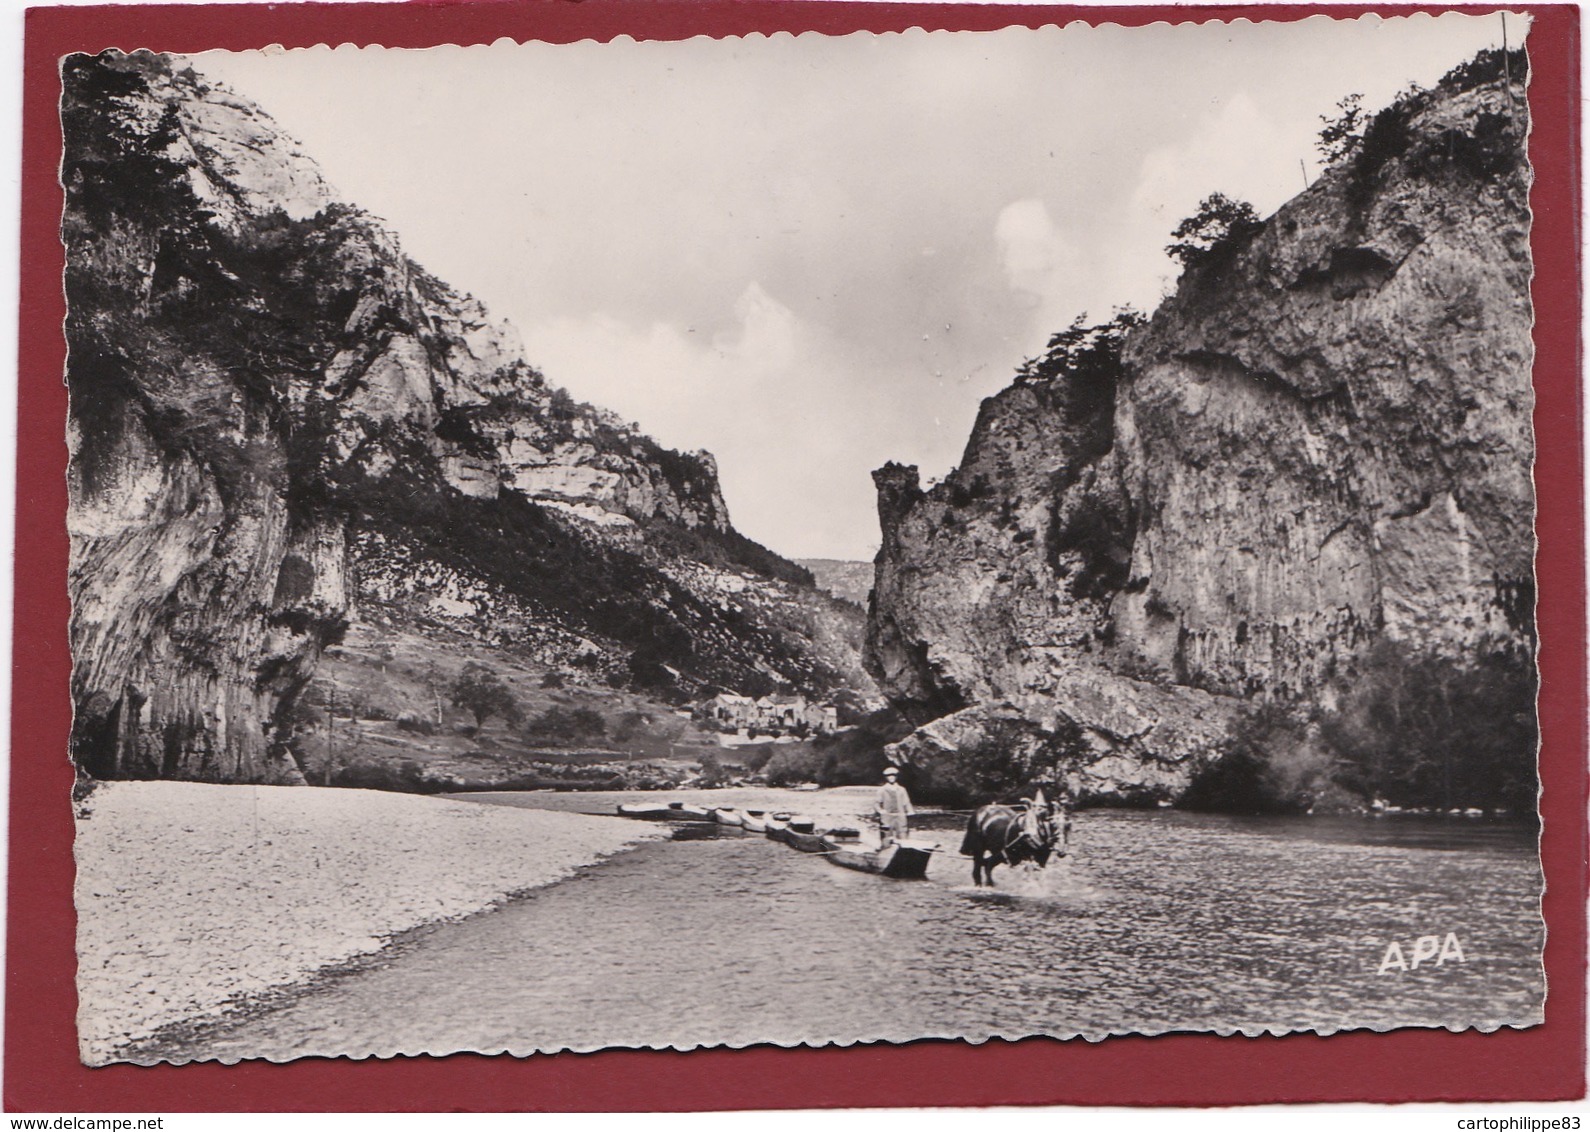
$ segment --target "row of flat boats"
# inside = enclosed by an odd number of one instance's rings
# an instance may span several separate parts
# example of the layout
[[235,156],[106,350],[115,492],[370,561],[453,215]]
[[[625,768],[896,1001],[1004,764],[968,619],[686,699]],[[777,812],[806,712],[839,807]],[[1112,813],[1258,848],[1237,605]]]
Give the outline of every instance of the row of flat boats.
[[707,823],[736,828],[783,843],[800,852],[821,856],[837,866],[895,879],[924,879],[935,845],[903,839],[875,849],[864,848],[859,829],[842,827],[819,830],[812,819],[788,813],[726,807],[703,808],[675,802],[671,803],[628,803],[617,806],[619,815],[640,820],[692,823]]

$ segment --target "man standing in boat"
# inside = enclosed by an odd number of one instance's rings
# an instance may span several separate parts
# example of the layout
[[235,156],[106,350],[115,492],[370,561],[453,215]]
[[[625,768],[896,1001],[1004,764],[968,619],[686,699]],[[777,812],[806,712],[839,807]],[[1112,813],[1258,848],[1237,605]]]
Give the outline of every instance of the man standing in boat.
[[899,772],[897,767],[891,765],[886,767],[883,773],[885,781],[878,794],[874,808],[879,822],[883,846],[887,846],[898,840],[904,840],[908,834],[908,819],[914,812],[908,793],[898,782]]

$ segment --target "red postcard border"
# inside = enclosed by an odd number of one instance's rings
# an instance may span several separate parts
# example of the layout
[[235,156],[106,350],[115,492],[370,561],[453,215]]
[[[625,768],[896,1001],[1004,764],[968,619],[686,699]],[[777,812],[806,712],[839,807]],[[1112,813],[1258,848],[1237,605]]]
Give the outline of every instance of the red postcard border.
[[681,0],[486,2],[448,4],[148,5],[33,9],[28,13],[25,49],[14,649],[4,1106],[10,1112],[668,1110],[1009,1104],[1200,1105],[1302,1101],[1545,1100],[1585,1096],[1586,682],[1580,311],[1579,13],[1576,6],[1531,6],[1535,282],[1542,769],[1549,998],[1544,1026],[1485,1034],[1423,1030],[1253,1039],[1192,1035],[1063,1042],[1041,1039],[978,1046],[941,1041],[831,1049],[564,1054],[523,1059],[466,1056],[85,1069],[76,1055],[69,763],[64,756],[70,720],[62,318],[57,58],[70,52],[143,47],[173,51],[347,42],[412,47],[513,38],[556,41],[814,31],[982,30],[1082,20],[1123,24],[1447,11],[1498,12],[1497,5],[1094,7]]

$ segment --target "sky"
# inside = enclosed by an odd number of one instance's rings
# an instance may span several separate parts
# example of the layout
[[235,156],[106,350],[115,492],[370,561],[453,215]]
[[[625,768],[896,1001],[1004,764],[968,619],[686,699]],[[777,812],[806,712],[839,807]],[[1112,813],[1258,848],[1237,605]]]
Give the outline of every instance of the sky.
[[[1016,367],[1080,313],[1101,321],[1125,303],[1150,312],[1173,285],[1177,266],[1163,254],[1172,228],[1214,190],[1248,200],[1267,216],[1316,176],[1319,118],[1352,92],[1376,109],[1413,81],[1426,85],[1503,34],[1500,16],[1438,16],[1086,28],[750,38],[397,49],[349,47],[193,55],[195,68],[257,102],[318,161],[340,196],[386,220],[412,258],[516,327],[530,361],[578,398],[612,409],[670,447],[713,452],[734,526],[786,556],[871,559],[879,541],[871,470],[890,460],[918,465],[926,482],[958,462],[981,400],[1008,385]],[[1528,25],[1509,14],[1510,43]]]

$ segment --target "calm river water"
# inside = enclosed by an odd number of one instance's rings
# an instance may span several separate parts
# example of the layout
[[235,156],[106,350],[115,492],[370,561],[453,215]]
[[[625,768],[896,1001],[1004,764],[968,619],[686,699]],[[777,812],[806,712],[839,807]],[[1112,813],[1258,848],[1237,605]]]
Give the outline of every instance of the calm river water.
[[[1238,818],[1170,812],[1087,811],[1077,815],[1071,855],[1032,880],[1000,869],[998,891],[974,890],[966,861],[954,856],[963,819],[926,817],[924,835],[945,847],[924,883],[896,882],[840,869],[758,836],[647,843],[493,912],[424,930],[349,974],[321,981],[264,1013],[166,1043],[154,1053],[174,1059],[556,1050],[624,1046],[678,1046],[1009,1036],[1414,1026],[1484,1027],[1539,1022],[1542,1008],[1540,877],[1533,831],[1456,818]],[[863,808],[869,791],[765,792],[668,795],[837,815]],[[1390,942],[1455,933],[1464,960],[1377,975]],[[526,794],[482,801],[610,813],[618,795]]]

